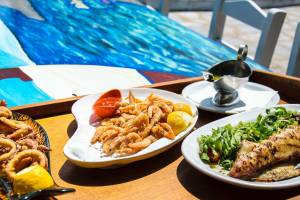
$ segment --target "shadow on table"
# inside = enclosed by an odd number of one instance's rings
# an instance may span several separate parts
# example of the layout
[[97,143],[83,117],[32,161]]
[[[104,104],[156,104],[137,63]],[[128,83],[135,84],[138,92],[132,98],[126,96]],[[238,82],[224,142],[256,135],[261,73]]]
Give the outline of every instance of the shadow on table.
[[124,166],[119,168],[111,169],[92,169],[82,168],[75,165],[68,161],[64,163],[59,172],[60,178],[69,183],[77,185],[90,186],[101,186],[118,184],[138,179],[153,173],[163,168],[173,162],[181,156],[181,152],[180,148],[181,146],[181,142],[170,149],[163,153],[157,156],[144,160],[135,162]]
[[76,120],[74,119],[75,120],[71,121],[67,129],[67,133],[69,138],[71,138],[75,132],[78,126]]
[[226,114],[215,113],[207,111],[200,109],[198,109],[198,116],[199,116],[196,124],[195,129],[205,125],[209,123],[224,117],[230,116]]
[[213,200],[222,199],[231,199],[229,200],[238,199],[244,199],[242,200],[251,199],[273,199],[271,200],[278,199],[285,199],[290,198],[296,196],[300,194],[299,187],[293,189],[277,190],[270,191],[256,190],[247,189],[234,186],[221,182],[209,177],[202,173],[198,171],[191,166],[183,159],[178,166],[177,171],[177,176],[179,180],[183,187],[196,197],[202,200],[209,199],[215,199]]
[[58,198],[54,197],[53,197],[39,196],[37,197],[33,197],[32,200],[58,200]]
[[[208,97],[210,98],[203,99],[200,103],[200,104],[202,107],[206,107],[206,108],[215,110],[221,113],[224,112],[226,111],[224,110],[231,110],[241,108],[245,106],[246,106],[245,102],[244,102],[241,100],[240,100],[235,104],[228,107],[218,107],[213,104],[212,97]],[[224,114],[223,114],[224,116],[226,115]]]

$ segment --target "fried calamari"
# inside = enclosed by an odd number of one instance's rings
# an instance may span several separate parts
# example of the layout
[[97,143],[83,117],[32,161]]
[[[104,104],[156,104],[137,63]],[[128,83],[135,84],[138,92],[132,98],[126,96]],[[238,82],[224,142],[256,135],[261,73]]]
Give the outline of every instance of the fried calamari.
[[174,139],[175,135],[170,125],[166,123],[166,119],[169,113],[173,112],[173,103],[170,101],[153,94],[149,95],[144,101],[137,98],[129,91],[128,101],[123,101],[117,111],[115,116],[111,118],[106,118],[102,120],[100,126],[96,128],[96,131],[91,141],[92,145],[98,142],[102,144],[103,153],[110,155],[123,156],[135,153],[147,147],[157,140],[163,137]]

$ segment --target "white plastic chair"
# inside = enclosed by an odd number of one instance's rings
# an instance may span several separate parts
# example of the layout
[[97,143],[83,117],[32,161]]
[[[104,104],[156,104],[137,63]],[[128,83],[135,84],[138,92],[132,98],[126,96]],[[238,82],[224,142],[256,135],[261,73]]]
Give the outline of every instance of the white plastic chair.
[[288,65],[287,74],[290,75],[300,77],[300,21],[297,26],[294,38],[294,40],[292,48]]
[[145,1],[146,5],[148,5],[152,7],[161,13],[167,16],[170,10],[170,8],[171,0],[144,0],[144,3]]
[[[212,19],[209,32],[209,37],[217,41],[222,41],[223,32],[226,18],[226,15],[230,16],[247,24],[251,26],[261,30],[261,34],[256,51],[254,59],[256,62],[264,66],[269,67],[274,51],[286,14],[285,12],[277,9],[272,9],[267,13],[262,10],[256,3],[250,0],[216,0],[214,6]],[[223,42],[222,43],[232,48],[234,48],[230,45]]]

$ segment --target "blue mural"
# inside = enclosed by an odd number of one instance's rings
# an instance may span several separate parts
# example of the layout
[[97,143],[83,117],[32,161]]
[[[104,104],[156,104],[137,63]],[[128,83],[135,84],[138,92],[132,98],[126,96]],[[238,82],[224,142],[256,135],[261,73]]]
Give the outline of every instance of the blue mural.
[[[18,10],[7,7],[0,7],[0,18],[8,27],[17,38],[26,53],[31,60],[37,64],[93,64],[133,68],[137,69],[167,72],[187,76],[198,76],[202,70],[222,60],[230,59],[234,59],[237,54],[233,51],[206,38],[190,30],[146,7],[132,3],[108,1],[82,0],[86,8],[78,8],[69,0],[53,0],[49,1],[41,0],[28,0],[33,8],[42,18],[42,20],[32,18],[25,15]],[[253,63],[252,63],[253,67],[262,68]]]
[[5,79],[0,81],[0,99],[4,99],[8,105],[9,107],[28,104],[42,102],[51,100],[54,98],[52,98],[40,89],[31,81],[23,81],[18,78],[8,78],[10,79]]
[[[201,75],[201,72],[217,62],[236,58],[236,52],[186,28],[153,10],[139,4],[108,0],[53,0],[49,1],[43,0],[1,0],[0,6],[0,99],[6,99],[9,106],[14,106],[45,101],[54,99],[42,90],[31,80],[21,80],[17,78],[1,76],[1,69],[13,68],[21,66],[51,64],[86,64],[123,67],[149,71],[170,73],[179,77],[192,77]],[[252,61],[247,60],[251,67],[257,69],[266,69]]]
[[18,66],[22,66],[28,64],[26,63],[22,60],[0,49],[0,64],[1,68],[8,68]]

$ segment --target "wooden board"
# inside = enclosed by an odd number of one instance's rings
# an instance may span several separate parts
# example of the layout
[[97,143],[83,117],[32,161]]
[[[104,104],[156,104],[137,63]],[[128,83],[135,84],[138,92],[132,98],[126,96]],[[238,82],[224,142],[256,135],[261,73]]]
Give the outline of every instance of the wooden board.
[[[287,101],[290,103],[295,103],[300,101],[300,94],[299,90],[300,86],[300,78],[294,78],[296,77],[282,75],[269,72],[256,70],[254,71],[250,81],[266,85],[278,91],[283,101]],[[36,119],[42,117],[53,116],[66,113],[70,113],[71,107],[74,102],[81,98],[81,96],[77,96],[79,97],[75,97],[57,100],[35,104],[14,107],[12,110],[15,110],[31,116]],[[187,85],[194,82],[203,80],[203,77],[198,77],[194,78],[191,78],[172,81],[149,85],[142,87],[154,88],[168,90],[177,93],[181,93],[182,89]]]
[[[136,162],[120,168],[103,170],[99,169],[86,169],[75,166],[68,161],[63,154],[63,147],[66,142],[72,135],[76,129],[76,123],[73,116],[68,113],[73,102],[80,97],[57,101],[35,105],[17,107],[13,109],[28,114],[37,118],[41,116],[49,116],[37,120],[45,129],[48,133],[52,150],[50,154],[52,173],[55,181],[61,186],[76,188],[76,192],[56,197],[60,199],[125,199],[152,199],[249,199],[285,199],[300,196],[298,188],[279,191],[263,191],[244,189],[226,184],[213,179],[197,171],[184,160],[181,154],[181,142],[162,154],[146,160]],[[290,102],[295,103],[300,101],[300,79],[283,76],[270,73],[256,71],[251,80],[256,82],[263,83],[279,91],[282,98],[281,103]],[[191,79],[175,81],[151,86],[157,88],[180,93],[183,87],[202,78]],[[210,113],[205,111],[199,110],[199,118],[198,127],[222,117],[222,115]],[[63,114],[58,115],[58,113],[67,113]]]

